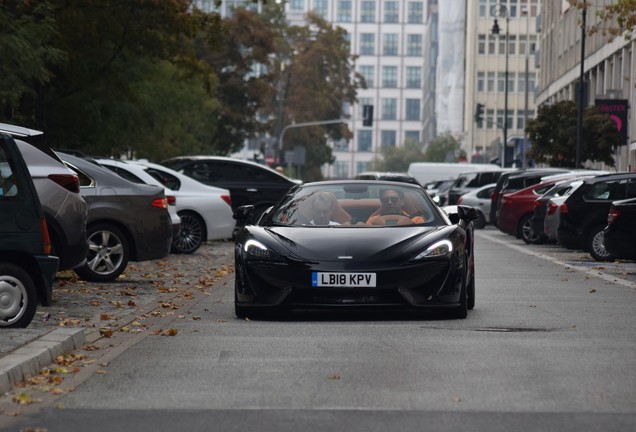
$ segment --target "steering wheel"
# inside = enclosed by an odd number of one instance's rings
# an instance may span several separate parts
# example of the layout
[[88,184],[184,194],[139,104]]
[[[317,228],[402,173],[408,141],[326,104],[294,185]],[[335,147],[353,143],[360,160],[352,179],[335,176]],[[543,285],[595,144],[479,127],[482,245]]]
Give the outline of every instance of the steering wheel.
[[412,225],[413,223],[410,218],[403,215],[382,215],[375,218],[372,223],[374,225],[395,226],[393,225]]

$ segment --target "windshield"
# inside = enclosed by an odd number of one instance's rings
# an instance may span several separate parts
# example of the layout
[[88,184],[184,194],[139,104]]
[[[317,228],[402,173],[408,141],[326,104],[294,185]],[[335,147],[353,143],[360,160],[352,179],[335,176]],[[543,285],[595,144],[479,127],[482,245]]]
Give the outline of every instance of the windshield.
[[404,188],[400,183],[369,185],[360,183],[342,184],[312,185],[296,189],[282,200],[270,213],[262,224],[302,226],[354,227],[402,226],[409,225],[438,225],[444,223],[435,209],[435,206],[421,188]]

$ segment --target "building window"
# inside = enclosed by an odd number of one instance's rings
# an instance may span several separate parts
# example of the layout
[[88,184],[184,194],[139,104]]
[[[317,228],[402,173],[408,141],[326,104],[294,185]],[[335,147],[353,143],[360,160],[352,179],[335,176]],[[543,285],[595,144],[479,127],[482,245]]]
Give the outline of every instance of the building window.
[[489,55],[493,55],[495,54],[496,42],[495,36],[490,36],[488,39],[488,53]]
[[382,98],[381,101],[382,113],[382,117],[381,115],[382,120],[397,120],[397,98]]
[[486,123],[485,127],[490,129],[497,128],[497,126],[494,122],[494,111],[493,109],[490,109],[486,110]]
[[352,0],[339,0],[337,3],[336,16],[338,17],[336,18],[337,22],[352,22]]
[[479,35],[478,36],[478,54],[483,55],[486,53],[486,35],[481,34]]
[[290,10],[295,11],[303,11],[305,7],[305,1],[303,0],[291,0],[289,4]]
[[[506,121],[508,129],[512,129],[514,125],[514,112],[513,110],[509,110],[508,109],[506,118],[507,122]],[[504,110],[502,110],[498,109],[497,111],[496,109],[497,122],[497,126],[503,126],[504,116]]]
[[515,73],[513,72],[509,72],[508,75],[508,92],[514,92],[515,90]]
[[397,73],[398,69],[397,66],[382,66],[382,88],[397,88],[398,83],[397,82]]
[[420,99],[410,99],[406,98],[406,120],[411,121],[420,121],[420,114],[421,106]]
[[384,23],[399,23],[399,1],[388,1],[388,0],[384,2]]
[[356,173],[360,173],[364,172],[368,170],[369,162],[362,161],[358,161],[357,163],[356,161]]
[[339,140],[334,143],[334,150],[337,151],[348,151],[349,149],[349,141],[343,138]]
[[483,17],[488,17],[489,15],[487,11],[487,0],[479,0],[479,17],[485,18]]
[[526,54],[526,50],[527,40],[526,35],[519,35],[518,44],[518,51],[519,55],[524,55]]
[[537,42],[536,41],[537,39],[535,35],[531,36],[530,35],[529,44],[529,54],[535,54],[537,46]]
[[410,142],[414,142],[419,143],[420,141],[420,132],[418,131],[405,131],[405,141]]
[[359,71],[360,73],[364,78],[366,82],[367,88],[371,88],[375,87],[374,80],[374,70],[375,70],[374,66],[365,65],[361,65]]
[[361,119],[363,116],[363,107],[366,105],[373,105],[373,99],[369,97],[364,97],[366,98],[359,98],[358,103],[358,115]]
[[494,93],[495,89],[494,88],[495,76],[495,72],[488,72],[487,75],[487,92],[490,93]]
[[407,37],[407,56],[422,56],[422,34],[408,34]]
[[534,93],[535,84],[536,80],[536,73],[529,73],[528,76],[528,90],[530,94]]
[[408,16],[407,21],[411,24],[421,24],[423,21],[423,2],[419,1],[412,1],[408,3],[408,7],[407,12]]
[[396,131],[394,130],[382,130],[381,133],[381,146],[384,147],[395,147],[396,145]]
[[314,12],[319,16],[324,19],[326,19],[328,15],[328,0],[314,0]]
[[361,3],[361,16],[360,21],[363,23],[373,23],[377,20],[375,20],[376,1],[363,0]]
[[363,152],[368,152],[372,151],[372,130],[358,129],[358,151]]
[[480,93],[484,92],[485,88],[485,73],[483,72],[478,72],[477,75],[477,92],[481,92]]
[[505,74],[502,72],[501,72],[497,74],[497,92],[502,93],[504,93],[505,89]]
[[518,83],[517,81],[518,86],[518,88],[517,86],[519,92],[525,92],[525,73],[520,73],[518,76]]
[[421,67],[408,66],[406,69],[406,88],[421,88],[421,77],[422,73],[421,71]]
[[360,55],[375,55],[375,34],[371,33],[362,33],[360,36]]
[[509,2],[509,16],[512,17],[516,17],[518,12],[518,0],[508,0]]
[[383,35],[383,55],[388,56],[398,56],[398,34],[390,33]]
[[335,161],[333,167],[333,176],[337,178],[349,178],[349,162],[345,161]]
[[516,42],[517,40],[515,35],[509,35],[508,41],[508,51],[509,55],[515,55],[516,47]]

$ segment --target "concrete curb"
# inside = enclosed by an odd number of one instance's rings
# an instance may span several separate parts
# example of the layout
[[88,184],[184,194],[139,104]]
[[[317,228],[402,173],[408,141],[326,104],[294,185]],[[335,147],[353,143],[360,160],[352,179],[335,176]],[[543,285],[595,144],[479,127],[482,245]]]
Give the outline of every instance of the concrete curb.
[[53,363],[56,357],[78,349],[86,343],[85,328],[57,328],[0,359],[0,395],[8,392],[14,385],[39,373],[41,369]]

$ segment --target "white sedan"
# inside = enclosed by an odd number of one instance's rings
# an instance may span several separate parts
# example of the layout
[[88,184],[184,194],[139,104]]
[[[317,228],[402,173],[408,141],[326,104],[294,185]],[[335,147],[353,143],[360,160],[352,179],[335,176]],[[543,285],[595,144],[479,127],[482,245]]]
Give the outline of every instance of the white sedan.
[[479,214],[479,218],[473,222],[475,228],[481,229],[488,223],[490,223],[490,219],[491,195],[496,185],[495,182],[491,184],[485,185],[479,188],[461,195],[457,203],[457,205],[461,204],[475,208]]
[[145,161],[120,161],[108,159],[99,159],[98,162],[109,167],[116,167],[115,171],[122,175],[121,171],[125,170],[129,175],[134,175],[145,183],[160,185],[170,190],[175,194],[177,211],[181,219],[181,229],[179,235],[173,239],[172,250],[176,253],[191,253],[197,250],[204,241],[211,240],[228,239],[232,237],[236,222],[233,217],[230,192],[226,189],[205,185],[189,177],[163,166]]

